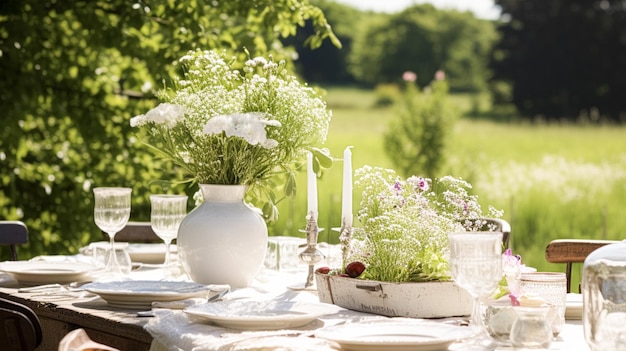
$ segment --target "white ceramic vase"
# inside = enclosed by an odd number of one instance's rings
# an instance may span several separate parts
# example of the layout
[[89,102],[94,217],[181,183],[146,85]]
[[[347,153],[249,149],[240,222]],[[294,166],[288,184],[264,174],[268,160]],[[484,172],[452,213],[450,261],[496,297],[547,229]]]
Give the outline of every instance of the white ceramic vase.
[[258,211],[242,201],[249,186],[241,185],[209,185],[201,184],[200,187],[205,201],[189,213],[182,222],[179,229],[177,241],[178,254],[185,271],[193,281],[204,284],[228,284],[234,289],[249,286],[259,271],[263,264],[267,247],[267,227],[265,222]]

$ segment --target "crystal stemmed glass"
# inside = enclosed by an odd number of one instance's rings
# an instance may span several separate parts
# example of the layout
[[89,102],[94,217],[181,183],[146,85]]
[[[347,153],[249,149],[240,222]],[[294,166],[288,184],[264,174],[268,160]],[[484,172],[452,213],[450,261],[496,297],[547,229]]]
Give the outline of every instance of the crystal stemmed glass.
[[502,232],[456,232],[449,233],[450,261],[451,275],[457,285],[468,291],[474,301],[470,323],[470,327],[474,329],[475,333],[473,337],[464,341],[458,350],[492,350],[495,346],[494,340],[490,338],[481,320],[480,303],[480,298],[486,296],[494,291],[502,277]]
[[187,212],[187,201],[188,197],[185,195],[166,195],[161,194],[150,196],[151,206],[151,226],[156,235],[164,241],[166,247],[164,264],[163,265],[165,271],[170,265],[171,260],[170,255],[170,247],[172,240],[177,237],[179,227]]
[[93,189],[95,198],[94,215],[94,219],[97,226],[109,236],[110,242],[109,258],[106,260],[105,275],[112,278],[122,277],[124,275],[116,256],[114,240],[115,235],[126,226],[130,217],[132,188],[114,187],[99,187]]

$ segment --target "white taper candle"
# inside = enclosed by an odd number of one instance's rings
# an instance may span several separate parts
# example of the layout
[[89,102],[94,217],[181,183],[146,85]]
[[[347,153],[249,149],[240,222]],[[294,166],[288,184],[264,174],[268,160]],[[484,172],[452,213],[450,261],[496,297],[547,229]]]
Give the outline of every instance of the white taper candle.
[[345,226],[352,226],[353,217],[352,208],[352,160],[351,145],[344,150],[343,184],[342,193],[342,220],[345,220]]
[[307,215],[312,214],[314,219],[317,220],[318,215],[318,211],[317,186],[317,181],[316,176],[313,169],[313,164],[312,153],[309,152],[307,155],[307,187],[308,193],[307,197],[308,201]]

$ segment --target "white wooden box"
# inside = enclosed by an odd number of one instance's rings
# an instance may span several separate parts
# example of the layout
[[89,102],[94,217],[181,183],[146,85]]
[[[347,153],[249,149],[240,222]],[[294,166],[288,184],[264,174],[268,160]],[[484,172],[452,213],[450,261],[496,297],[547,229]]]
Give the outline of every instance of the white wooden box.
[[365,280],[315,273],[318,295],[321,302],[334,304],[348,309],[393,317],[432,318],[436,318],[471,315],[473,300],[468,293],[453,282],[418,282],[396,283]]

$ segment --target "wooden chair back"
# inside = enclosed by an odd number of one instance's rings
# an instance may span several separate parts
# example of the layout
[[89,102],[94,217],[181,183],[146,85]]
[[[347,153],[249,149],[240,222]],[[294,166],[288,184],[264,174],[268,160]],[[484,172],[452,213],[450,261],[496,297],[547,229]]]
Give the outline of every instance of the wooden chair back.
[[3,350],[12,351],[33,351],[42,343],[42,335],[41,324],[39,319],[32,309],[19,303],[9,300],[0,298],[0,341]]
[[[133,221],[126,224],[128,225],[115,235],[115,241],[123,242],[144,243],[160,243],[164,241],[156,235],[152,229],[150,222],[141,222]],[[103,234],[107,240],[109,236],[104,232]]]
[[11,259],[15,261],[18,259],[16,246],[22,244],[26,244],[28,241],[28,230],[26,226],[23,222],[19,221],[0,221],[0,245],[9,245],[11,252]]
[[578,239],[557,239],[550,242],[547,246],[545,252],[545,257],[548,262],[553,263],[566,263],[567,293],[571,292],[571,285],[572,267],[574,263],[582,263],[590,253],[603,246],[617,242],[618,241],[606,240]]

